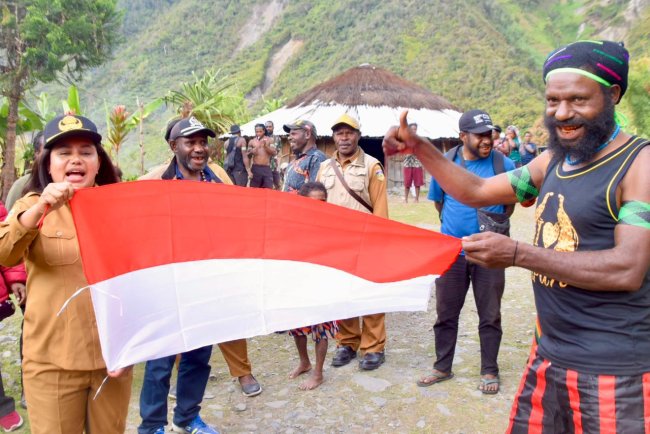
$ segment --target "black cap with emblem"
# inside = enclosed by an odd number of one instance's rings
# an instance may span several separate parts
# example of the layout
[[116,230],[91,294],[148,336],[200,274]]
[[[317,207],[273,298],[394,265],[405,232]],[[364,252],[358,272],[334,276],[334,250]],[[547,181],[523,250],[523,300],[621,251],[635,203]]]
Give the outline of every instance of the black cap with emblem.
[[50,149],[58,142],[67,137],[74,136],[88,138],[97,144],[101,143],[102,137],[97,131],[97,126],[90,120],[83,116],[67,114],[55,117],[54,119],[47,123],[43,131],[44,139],[44,149]]
[[482,110],[474,109],[463,113],[459,120],[459,130],[462,132],[478,134],[482,134],[495,129],[489,114]]
[[198,120],[194,116],[190,116],[192,117],[180,119],[172,128],[169,136],[169,140],[175,140],[179,137],[188,137],[198,133],[204,133],[208,136],[215,137],[216,133],[211,129],[205,126]]

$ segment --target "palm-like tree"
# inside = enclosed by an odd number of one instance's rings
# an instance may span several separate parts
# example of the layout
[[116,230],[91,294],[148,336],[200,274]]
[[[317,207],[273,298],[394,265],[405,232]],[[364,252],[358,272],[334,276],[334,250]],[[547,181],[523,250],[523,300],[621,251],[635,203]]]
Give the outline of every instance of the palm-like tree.
[[167,105],[173,106],[176,112],[183,117],[193,115],[206,126],[221,134],[229,130],[230,125],[239,122],[247,117],[247,111],[243,95],[235,89],[233,81],[228,77],[222,75],[220,70],[207,70],[203,76],[199,77],[193,73],[193,81],[182,83],[179,91],[171,91],[163,98]]

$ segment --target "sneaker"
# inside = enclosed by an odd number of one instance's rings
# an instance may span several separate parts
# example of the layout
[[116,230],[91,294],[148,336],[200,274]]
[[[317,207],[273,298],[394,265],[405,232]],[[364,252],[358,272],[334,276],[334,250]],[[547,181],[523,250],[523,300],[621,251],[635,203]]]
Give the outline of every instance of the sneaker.
[[168,397],[171,399],[176,400],[177,398],[177,386],[175,385],[173,385],[170,389],[168,393]]
[[203,421],[198,414],[188,425],[183,428],[178,426],[174,423],[172,423],[172,431],[178,433],[201,434],[219,434],[219,432],[214,428],[208,425]]
[[152,434],[165,434],[165,430],[164,426],[159,428]]
[[23,424],[23,420],[21,416],[15,411],[14,411],[0,418],[0,426],[5,432],[9,432],[14,431],[21,427]]

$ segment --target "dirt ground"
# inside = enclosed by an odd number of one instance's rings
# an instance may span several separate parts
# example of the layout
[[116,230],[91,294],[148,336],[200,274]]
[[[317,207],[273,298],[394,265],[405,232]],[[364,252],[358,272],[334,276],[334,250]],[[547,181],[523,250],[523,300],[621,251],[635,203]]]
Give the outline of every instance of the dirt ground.
[[[325,370],[325,383],[314,391],[300,391],[297,386],[303,378],[288,380],[287,375],[296,366],[298,359],[292,337],[276,334],[249,339],[249,352],[254,374],[265,389],[261,395],[251,398],[242,396],[238,383],[230,377],[220,352],[216,349],[212,358],[212,371],[201,413],[204,420],[214,425],[224,433],[501,433],[507,426],[511,403],[523,371],[533,333],[534,311],[529,272],[522,269],[507,269],[506,274],[506,288],[502,306],[504,332],[499,359],[502,383],[501,392],[494,396],[483,395],[476,389],[479,381],[479,344],[477,332],[478,321],[472,295],[468,296],[461,318],[459,336],[453,370],[456,375],[453,380],[425,388],[416,387],[415,381],[432,367],[434,353],[433,324],[435,320],[435,302],[433,296],[427,312],[387,314],[387,328],[386,363],[376,371],[359,371],[356,361],[339,369],[330,366],[335,344],[330,344]],[[9,394],[19,399],[20,392],[17,355],[20,314],[0,323],[0,354],[2,362],[2,376]],[[432,203],[425,200],[417,204],[403,204],[399,197],[390,197],[390,218],[436,230],[439,223]],[[517,208],[512,220],[512,237],[528,242],[532,237],[533,209]],[[135,367],[135,378],[127,427],[127,433],[135,433],[139,423],[138,404],[143,365]],[[169,400],[170,421],[174,402]],[[20,432],[30,432],[27,425]],[[308,350],[314,355],[311,342]]]

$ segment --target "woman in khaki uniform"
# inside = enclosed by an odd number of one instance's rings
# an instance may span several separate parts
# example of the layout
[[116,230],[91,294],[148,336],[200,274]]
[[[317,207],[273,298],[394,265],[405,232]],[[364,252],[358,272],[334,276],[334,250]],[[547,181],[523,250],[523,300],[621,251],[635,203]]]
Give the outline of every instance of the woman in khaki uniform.
[[[84,291],[57,317],[58,310],[77,290],[88,285],[83,272],[76,232],[68,202],[77,189],[118,182],[111,160],[101,146],[101,137],[92,121],[80,116],[58,116],[46,125],[44,150],[32,173],[32,177],[26,188],[27,194],[16,203],[6,221],[0,224],[0,264],[13,265],[24,260],[27,271],[27,302],[24,326],[24,385],[32,433],[107,434],[124,432],[131,386],[131,369],[108,373],[102,357],[95,318],[89,292]],[[108,378],[97,398],[93,398],[108,374]]]

